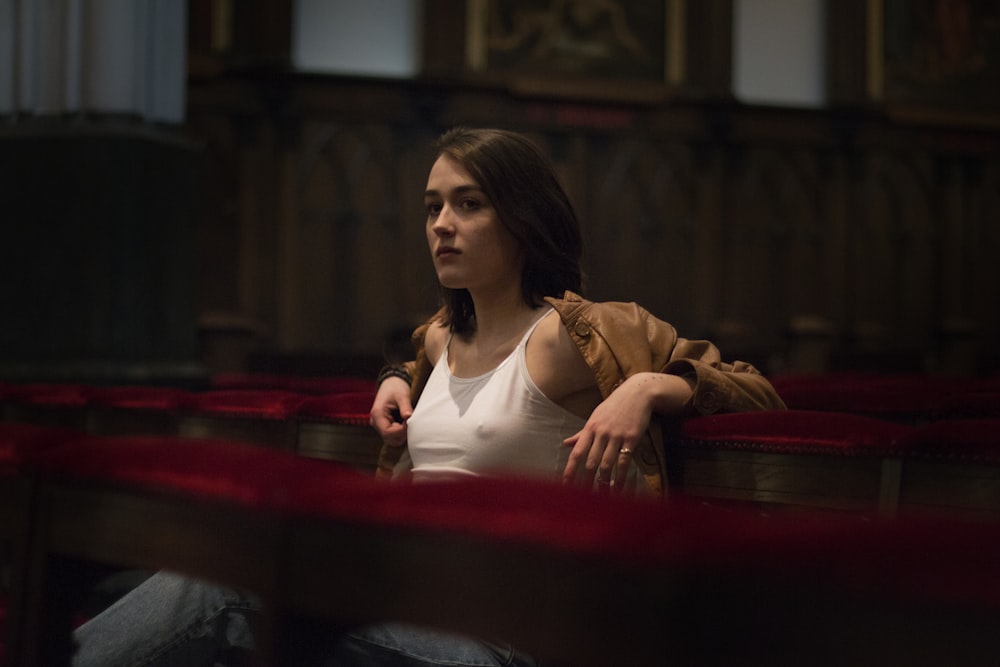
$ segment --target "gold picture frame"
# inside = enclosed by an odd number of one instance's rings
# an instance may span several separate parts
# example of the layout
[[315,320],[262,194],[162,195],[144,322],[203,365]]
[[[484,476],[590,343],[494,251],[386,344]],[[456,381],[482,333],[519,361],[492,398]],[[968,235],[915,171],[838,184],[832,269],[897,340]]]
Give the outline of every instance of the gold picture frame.
[[685,0],[635,3],[618,0],[467,0],[466,70],[484,77],[501,80],[516,90],[541,94],[569,96],[630,97],[638,99],[660,98],[683,83],[685,71],[684,54]]
[[959,118],[972,122],[1000,122],[1000,88],[995,83],[1000,80],[1000,5],[992,2],[925,0],[867,0],[868,41],[867,92],[869,99],[884,106],[895,115]]

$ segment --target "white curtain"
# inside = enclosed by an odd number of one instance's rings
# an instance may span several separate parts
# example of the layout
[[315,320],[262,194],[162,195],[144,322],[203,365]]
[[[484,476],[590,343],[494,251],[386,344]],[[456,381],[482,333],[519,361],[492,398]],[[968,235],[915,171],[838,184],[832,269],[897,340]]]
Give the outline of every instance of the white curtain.
[[185,100],[186,0],[0,0],[0,114],[53,115],[80,113],[134,114],[151,122],[183,123]]

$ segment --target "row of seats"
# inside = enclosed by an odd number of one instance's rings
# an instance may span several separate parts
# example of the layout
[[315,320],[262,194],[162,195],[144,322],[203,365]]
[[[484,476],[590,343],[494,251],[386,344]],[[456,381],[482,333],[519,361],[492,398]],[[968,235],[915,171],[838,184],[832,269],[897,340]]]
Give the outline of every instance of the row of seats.
[[843,372],[814,375],[785,375],[772,378],[773,385],[789,407],[795,409],[844,412],[909,423],[920,423],[947,419],[1000,418],[1000,376],[974,377],[919,374],[884,374],[857,372]]
[[[930,412],[946,403],[986,406],[997,380],[902,375],[886,376],[853,373],[827,376],[781,376],[773,382],[792,409],[780,412],[716,415],[685,420],[667,428],[665,440],[671,493],[744,502],[818,507],[890,516],[911,508],[995,517],[1000,509],[998,416],[984,410],[974,420],[963,413]],[[132,433],[223,438],[272,446],[338,461],[369,472],[374,468],[380,443],[367,423],[374,388],[369,380],[353,378],[295,378],[254,374],[219,376],[208,391],[194,392],[162,387],[101,387],[61,384],[0,386],[0,403],[8,420],[61,425],[101,435]],[[825,390],[830,405],[815,400]],[[859,397],[853,406],[846,404],[849,397]],[[880,398],[877,412],[870,397]]]
[[[17,385],[0,383],[0,401],[11,411],[29,419],[35,414],[50,421],[63,419],[73,426],[80,426],[81,408],[142,410],[149,412],[261,417],[273,419],[287,419],[300,407],[315,414],[323,414],[322,396],[354,394],[359,402],[371,398],[374,393],[373,382],[367,378],[347,377],[307,377],[260,373],[229,373],[214,376],[206,390],[196,392],[167,387],[102,387],[62,383]],[[910,423],[960,418],[1000,418],[1000,376],[977,378],[912,374],[883,374],[847,372],[818,375],[783,375],[772,378],[772,383],[791,409],[843,412]]]
[[778,411],[712,415],[683,420],[665,430],[665,450],[670,487],[674,494],[758,504],[819,508],[887,517],[903,512],[937,513],[996,521],[1000,519],[1000,419],[962,419],[910,424],[840,412],[793,409]]
[[333,459],[369,471],[374,469],[380,442],[367,422],[374,395],[374,382],[357,378],[285,378],[245,374],[221,376],[207,390],[195,391],[172,387],[146,386],[103,386],[63,383],[0,384],[0,415],[4,420],[71,428],[98,435],[139,434],[232,439],[296,451],[301,454]]
[[[173,436],[102,436],[14,422],[0,422],[0,538],[13,545],[7,664],[56,666],[68,664],[70,628],[87,579],[80,563],[177,571],[258,592],[269,609],[260,636],[265,665],[304,664],[285,630],[305,618],[329,621],[335,629],[389,618],[509,641],[552,665],[661,665],[666,660],[687,664],[996,664],[995,630],[1000,616],[1000,524],[915,516],[867,520],[851,515],[764,513],[675,497],[670,503],[603,495],[535,480],[480,480],[418,485],[382,483],[339,464],[245,443]],[[699,417],[703,430],[723,427]]]

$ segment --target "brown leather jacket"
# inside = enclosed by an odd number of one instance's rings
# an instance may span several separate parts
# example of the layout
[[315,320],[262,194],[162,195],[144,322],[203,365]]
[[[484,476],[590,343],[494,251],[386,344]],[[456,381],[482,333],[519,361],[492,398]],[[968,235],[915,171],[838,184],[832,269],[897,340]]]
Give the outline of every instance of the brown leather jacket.
[[[786,408],[771,385],[752,365],[743,362],[723,363],[719,350],[709,341],[680,339],[673,326],[655,317],[637,304],[617,302],[591,302],[567,290],[562,299],[545,298],[560,315],[564,325],[593,372],[600,392],[605,398],[630,376],[638,372],[655,371],[683,376],[692,383],[693,392],[685,410],[678,416]],[[666,474],[661,427],[663,418],[654,418],[633,459],[651,490],[662,494],[666,492]],[[432,368],[424,350],[424,335],[440,313],[413,332],[413,339],[417,352],[416,360],[408,364],[412,376],[411,399],[415,406]],[[379,461],[378,476],[391,475],[406,447],[383,446]]]

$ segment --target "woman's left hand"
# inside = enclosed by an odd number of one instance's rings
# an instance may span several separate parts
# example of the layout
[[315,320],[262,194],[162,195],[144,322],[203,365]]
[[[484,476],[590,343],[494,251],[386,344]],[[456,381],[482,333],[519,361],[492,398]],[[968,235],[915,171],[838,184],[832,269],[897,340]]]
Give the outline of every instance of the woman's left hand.
[[563,442],[572,449],[563,476],[564,482],[578,482],[589,484],[597,472],[598,487],[623,486],[630,467],[633,453],[647,430],[653,413],[666,414],[678,411],[691,394],[691,387],[687,381],[678,376],[650,372],[632,375],[594,409],[583,429]]

